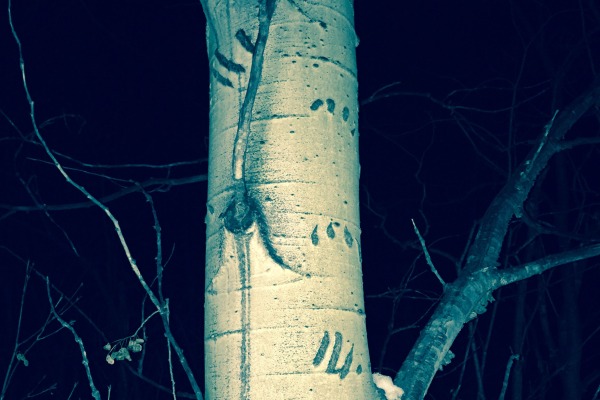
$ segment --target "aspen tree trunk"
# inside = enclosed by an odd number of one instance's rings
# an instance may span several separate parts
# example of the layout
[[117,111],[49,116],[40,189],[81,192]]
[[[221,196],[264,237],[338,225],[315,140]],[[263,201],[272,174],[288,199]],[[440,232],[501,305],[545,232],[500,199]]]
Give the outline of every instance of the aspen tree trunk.
[[316,2],[259,0],[226,1],[207,0],[202,3],[208,22],[207,33],[210,69],[210,131],[205,302],[206,399],[377,399],[371,376],[365,326],[361,266],[358,186],[359,170],[357,116],[357,84],[352,1],[334,0]]

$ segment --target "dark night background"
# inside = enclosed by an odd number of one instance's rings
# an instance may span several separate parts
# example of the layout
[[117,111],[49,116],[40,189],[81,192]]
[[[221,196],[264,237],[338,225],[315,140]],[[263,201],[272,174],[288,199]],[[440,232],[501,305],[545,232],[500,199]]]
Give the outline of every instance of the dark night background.
[[[600,65],[600,5],[593,1],[444,1],[392,2],[357,0],[355,4],[361,114],[361,207],[364,274],[368,330],[373,371],[395,375],[442,290],[426,263],[409,219],[414,219],[426,240],[437,269],[446,281],[453,281],[473,227],[514,168],[534,144],[556,109],[561,110],[590,85]],[[151,179],[181,179],[207,174],[208,78],[204,16],[199,1],[64,1],[15,1],[12,10],[15,27],[22,41],[27,77],[41,134],[75,180],[100,199]],[[49,276],[52,284],[77,304],[62,315],[74,324],[86,347],[95,381],[104,396],[112,384],[112,399],[162,399],[170,396],[155,385],[170,386],[165,340],[157,317],[148,322],[143,374],[157,385],[146,383],[132,373],[140,357],[108,366],[102,345],[132,335],[152,308],[128,265],[113,228],[103,211],[85,204],[83,196],[64,181],[34,138],[20,72],[18,51],[8,23],[7,4],[3,3],[0,24],[0,376],[2,383],[14,346],[27,263],[33,267],[24,299],[20,339],[30,366],[19,365],[11,379],[6,399],[39,398],[67,399],[77,381],[71,398],[90,398],[79,351],[71,335],[54,321],[35,339],[50,312],[45,283],[35,272]],[[579,383],[582,399],[596,399],[600,381],[600,276],[597,257],[572,267],[561,267],[521,284],[501,289],[487,313],[465,328],[452,348],[457,357],[433,381],[429,399],[449,399],[460,385],[457,399],[498,398],[511,351],[521,353],[517,368],[523,368],[523,399],[565,399],[563,375],[566,355],[581,352]],[[512,221],[501,266],[515,265],[600,239],[600,147],[586,144],[553,159],[530,196],[527,209],[533,218],[566,234],[561,236],[536,232],[521,221]],[[166,265],[163,290],[170,300],[172,328],[200,382],[203,378],[203,284],[206,181],[185,184],[148,186],[161,224]],[[119,220],[145,279],[153,281],[156,243],[151,210],[142,193],[134,192],[105,203]],[[598,138],[598,111],[578,122],[567,138]],[[518,299],[524,300],[525,335],[520,352],[514,349]],[[178,391],[191,391],[175,360]],[[573,337],[565,329],[565,320],[577,328]],[[61,294],[52,292],[55,303]]]

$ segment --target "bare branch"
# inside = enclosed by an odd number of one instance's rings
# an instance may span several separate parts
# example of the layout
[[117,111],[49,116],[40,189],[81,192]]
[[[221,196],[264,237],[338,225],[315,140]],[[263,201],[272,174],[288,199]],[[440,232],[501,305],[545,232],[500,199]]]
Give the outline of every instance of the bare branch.
[[[72,179],[52,152],[39,131],[35,116],[34,103],[28,87],[25,71],[25,65],[21,43],[13,24],[11,8],[11,0],[9,0],[9,22],[14,40],[17,44],[19,56],[23,87],[29,104],[30,117],[36,138],[40,142],[46,153],[60,173],[65,178],[68,183],[79,191],[95,205],[105,212],[112,223],[115,229],[130,266],[149,298],[161,315],[166,336],[178,356],[180,362],[186,373],[197,399],[202,400],[203,398],[200,388],[189,366],[181,348],[175,340],[169,325],[168,318],[168,308],[166,302],[162,303],[153,292],[143,277],[135,259],[133,257],[117,218],[112,213],[107,206],[101,202],[86,189]],[[84,362],[94,397],[100,399],[99,394],[93,384],[87,363],[87,359],[82,341],[71,326],[59,318],[58,313],[56,314],[53,303],[52,305],[55,316],[65,328],[70,328],[78,343],[84,357]],[[49,280],[47,281],[48,296],[51,301]]]
[[[207,180],[207,174],[202,174],[189,177],[179,178],[152,178],[140,183],[136,183],[117,192],[97,199],[97,201],[105,204],[118,199],[132,193],[139,192],[142,188],[147,190],[154,187],[158,190],[164,191],[170,187],[191,184]],[[98,205],[92,201],[75,203],[51,205],[45,205],[25,206],[4,204],[0,204],[0,208],[6,209],[15,212],[48,211],[61,211],[85,208],[94,207]]]
[[414,220],[411,219],[415,232],[418,237],[422,247],[426,260],[427,263],[430,267],[433,273],[441,284],[443,286],[447,285],[443,279],[437,271],[437,270],[434,265],[426,246],[424,238],[421,235],[414,221]]
[[498,288],[542,273],[552,268],[563,265],[592,258],[600,255],[600,244],[596,244],[589,246],[583,247],[573,250],[567,251],[557,254],[553,254],[521,266],[504,269],[495,271],[497,277],[494,281],[493,291]]
[[597,78],[588,90],[575,99],[546,126],[538,145],[531,149],[530,153],[507,181],[504,187],[491,203],[484,216],[474,242],[468,252],[465,267],[456,281],[448,285],[436,310],[423,330],[397,375],[395,381],[398,386],[403,387],[409,400],[422,399],[437,371],[451,360],[452,354],[450,348],[464,324],[486,311],[487,303],[494,300],[491,296],[492,291],[504,285],[542,272],[550,267],[594,256],[600,253],[600,245],[565,253],[561,256],[548,256],[543,263],[528,264],[522,271],[511,270],[511,274],[501,277],[502,271],[497,271],[498,259],[507,231],[509,222],[513,216],[519,217],[524,203],[538,176],[545,167],[552,156],[560,150],[560,141],[577,121],[591,108],[600,104],[600,78]]
[[82,340],[70,323],[64,320],[58,313],[55,308],[55,306],[51,296],[50,289],[50,282],[48,277],[46,277],[46,282],[47,294],[51,309],[54,316],[64,328],[68,329],[72,334],[76,343],[78,344],[82,358],[82,363],[84,366],[92,394],[93,398],[96,400],[101,400],[100,394],[94,383],[89,366],[89,361],[87,357],[87,353]]

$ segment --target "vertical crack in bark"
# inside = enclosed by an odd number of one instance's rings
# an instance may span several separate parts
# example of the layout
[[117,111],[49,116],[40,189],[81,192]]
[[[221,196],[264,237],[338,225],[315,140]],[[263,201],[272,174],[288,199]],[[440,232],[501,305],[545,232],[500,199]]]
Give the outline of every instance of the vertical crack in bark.
[[240,279],[241,298],[240,302],[241,310],[240,322],[241,328],[240,365],[241,398],[245,399],[249,398],[250,384],[250,362],[248,358],[251,346],[249,334],[250,320],[250,299],[251,293],[248,289],[250,288],[249,282],[251,265],[249,245],[251,234],[241,234],[236,235],[235,246],[238,258],[238,264]]

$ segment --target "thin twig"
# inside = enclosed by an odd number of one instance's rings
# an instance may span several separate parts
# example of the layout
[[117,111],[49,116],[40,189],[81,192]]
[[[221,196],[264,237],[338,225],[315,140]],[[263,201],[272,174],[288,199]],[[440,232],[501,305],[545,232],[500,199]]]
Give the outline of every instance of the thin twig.
[[78,344],[82,358],[82,363],[86,372],[87,377],[90,387],[92,393],[92,397],[96,400],[101,400],[101,396],[94,383],[89,366],[89,362],[85,348],[82,340],[73,327],[58,314],[56,310],[51,296],[50,289],[50,282],[48,277],[46,277],[46,282],[47,294],[51,309],[54,316],[61,325],[65,328],[69,330],[72,334],[76,343]]
[[[131,252],[123,233],[118,220],[106,206],[97,199],[86,189],[72,179],[52,152],[39,131],[35,117],[34,102],[29,91],[25,71],[25,66],[21,42],[14,27],[11,10],[11,0],[9,0],[8,8],[9,22],[12,34],[17,44],[18,49],[23,86],[30,109],[30,117],[35,135],[49,157],[62,176],[66,179],[68,183],[74,187],[94,204],[104,211],[113,224],[121,244],[131,268],[135,274],[146,293],[156,308],[160,311],[166,336],[177,354],[180,362],[189,380],[195,395],[198,400],[202,400],[203,398],[200,388],[189,366],[181,348],[177,343],[168,324],[168,319],[166,318],[164,304],[160,302],[143,277]],[[88,371],[87,364],[87,357],[83,361]],[[80,346],[82,349],[83,344],[79,338]],[[75,334],[74,330],[69,326],[71,331]],[[93,385],[89,374],[90,384]],[[49,280],[47,283],[49,293]],[[97,390],[93,386],[93,392]]]
[[506,392],[508,385],[511,368],[513,363],[519,359],[519,355],[518,354],[515,354],[511,355],[507,363],[505,371],[503,383],[501,391],[499,395],[499,400],[504,400]]
[[4,399],[7,390],[15,368],[16,370],[16,364],[13,370],[13,365],[17,359],[17,355],[19,354],[19,340],[21,329],[22,319],[25,300],[29,279],[31,275],[31,264],[28,262],[27,264],[21,299],[15,337],[15,342],[13,352],[8,365],[3,384],[2,390],[0,394],[0,400]]
[[413,219],[411,219],[415,232],[418,237],[422,247],[426,260],[427,263],[430,267],[432,271],[442,285],[444,288],[446,284],[442,277],[439,274],[434,266],[429,253],[426,247],[425,241],[423,237],[421,235]]
[[[201,174],[188,177],[180,178],[152,178],[140,183],[136,183],[119,191],[100,198],[98,198],[98,202],[105,204],[135,192],[140,191],[140,188],[161,187],[169,188],[175,186],[191,184],[208,180],[206,174]],[[6,204],[0,204],[0,209],[7,209],[12,211],[12,213],[16,212],[45,211],[60,211],[94,207],[98,205],[91,201],[82,202],[66,204],[48,205],[23,206]],[[162,188],[161,191],[167,191]]]

